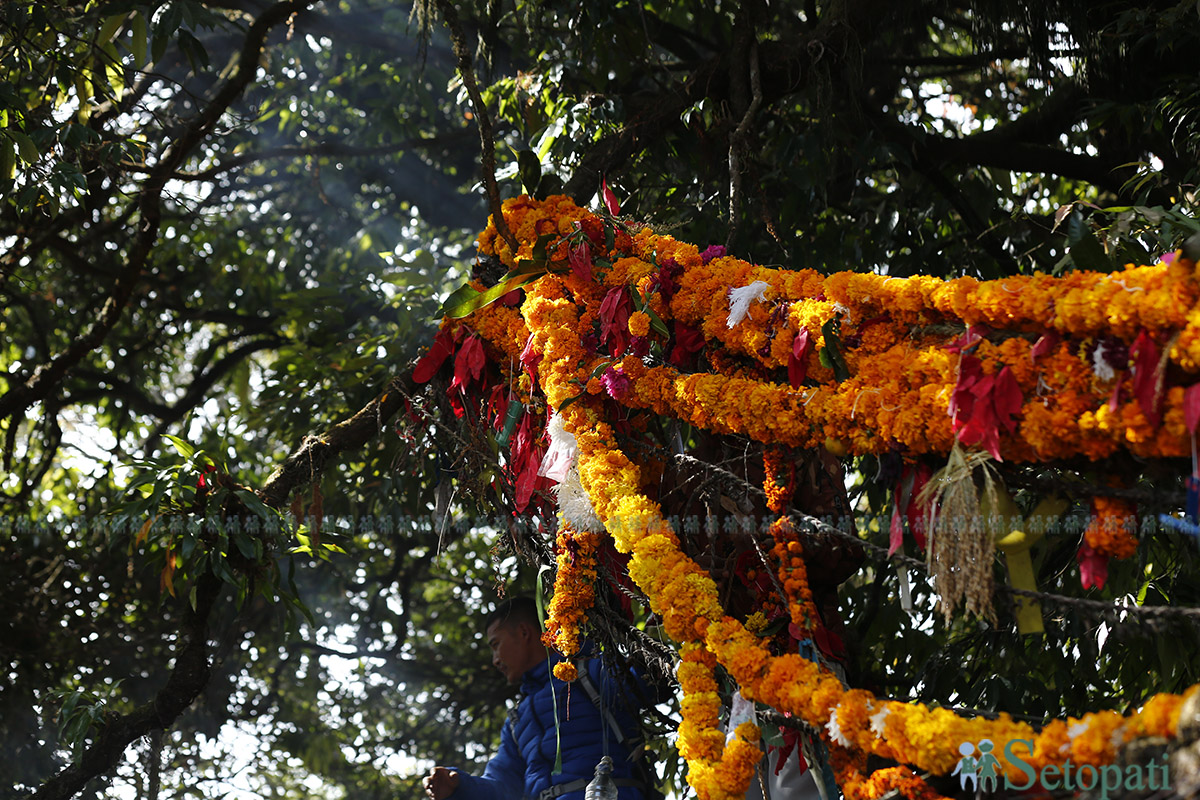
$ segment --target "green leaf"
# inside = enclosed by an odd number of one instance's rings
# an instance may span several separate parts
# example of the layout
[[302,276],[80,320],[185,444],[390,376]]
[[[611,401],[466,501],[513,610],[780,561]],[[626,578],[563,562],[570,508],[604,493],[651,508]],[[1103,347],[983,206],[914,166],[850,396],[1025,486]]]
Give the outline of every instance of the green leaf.
[[256,493],[248,489],[242,488],[234,489],[234,493],[252,513],[265,520],[274,520],[278,514],[263,502]]
[[254,544],[251,538],[242,531],[238,530],[232,536],[234,543],[241,554],[247,559],[253,561],[256,557]]
[[558,233],[544,233],[539,236],[532,249],[533,260],[535,264],[544,264],[548,259],[548,250],[550,242],[559,238]]
[[39,150],[31,138],[22,132],[15,130],[9,130],[5,132],[13,139],[17,147],[17,152],[23,162],[27,164],[33,164],[39,159]]
[[0,139],[0,181],[10,181],[15,177],[16,167],[16,160],[15,145]]
[[544,199],[552,195],[561,194],[564,188],[563,182],[559,176],[552,173],[547,173],[541,177],[536,192],[537,199]]
[[822,365],[834,371],[835,379],[839,382],[847,380],[850,375],[848,367],[840,352],[841,346],[840,340],[835,330],[837,326],[837,318],[826,321],[822,326],[822,331],[826,344],[819,352],[819,358]]
[[1101,272],[1109,272],[1113,269],[1112,265],[1099,241],[1082,215],[1074,212],[1067,222],[1067,235],[1069,252],[1073,261],[1077,268],[1087,270]]
[[171,442],[174,447],[181,457],[188,459],[192,458],[195,452],[195,447],[179,437],[165,433],[164,438]]
[[649,316],[652,329],[664,337],[669,337],[670,333],[665,323],[648,304],[644,309]]
[[452,319],[461,318],[489,305],[513,290],[532,282],[547,272],[544,262],[539,270],[523,272],[519,270],[515,270],[504,277],[493,287],[481,292],[468,285],[461,287],[446,298],[438,315]]
[[135,62],[135,66],[140,66],[145,63],[147,47],[147,26],[145,16],[139,11],[134,11],[131,21],[131,49]]
[[536,153],[531,150],[522,150],[517,153],[518,170],[524,191],[531,195],[536,193],[542,173],[540,162]]
[[126,18],[127,14],[116,14],[105,19],[97,35],[96,46],[103,46],[111,41]]
[[583,398],[586,394],[586,392],[581,392],[581,393],[567,398],[558,407],[557,411],[560,412],[575,402]]

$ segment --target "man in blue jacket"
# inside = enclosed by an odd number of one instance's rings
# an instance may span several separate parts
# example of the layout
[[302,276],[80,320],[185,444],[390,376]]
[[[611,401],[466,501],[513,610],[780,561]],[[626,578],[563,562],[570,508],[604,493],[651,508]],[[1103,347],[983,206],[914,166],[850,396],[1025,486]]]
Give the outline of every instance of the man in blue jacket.
[[[436,767],[424,779],[425,793],[434,800],[583,800],[585,788],[605,752],[611,757],[620,800],[643,800],[642,781],[634,777],[638,767],[631,758],[631,738],[639,728],[619,698],[628,694],[628,687],[608,675],[599,658],[585,659],[579,666],[580,676],[571,687],[551,675],[552,660],[541,641],[541,628],[534,602],[528,598],[515,598],[501,603],[487,619],[486,635],[493,663],[511,683],[522,685],[517,707],[503,728],[500,748],[479,777],[451,767]],[[561,773],[551,774],[561,749]]]

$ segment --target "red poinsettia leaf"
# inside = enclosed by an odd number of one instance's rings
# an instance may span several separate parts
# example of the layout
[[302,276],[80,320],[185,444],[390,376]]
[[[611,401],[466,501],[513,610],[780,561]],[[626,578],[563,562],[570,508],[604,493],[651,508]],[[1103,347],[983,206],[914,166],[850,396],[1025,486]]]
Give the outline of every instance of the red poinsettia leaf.
[[1185,421],[1189,432],[1195,434],[1198,423],[1200,425],[1200,382],[1186,389],[1184,396],[1184,403]]
[[525,461],[533,440],[531,429],[533,415],[525,414],[517,426],[515,432],[511,439],[510,450],[510,463],[517,465]]
[[903,545],[903,517],[901,513],[899,499],[897,498],[893,511],[889,531],[889,542],[888,557],[892,555]]
[[926,503],[921,502],[921,495],[924,488],[931,478],[933,473],[931,468],[923,462],[916,466],[908,502],[905,512],[909,526],[918,545],[923,550],[926,546],[926,523],[928,508]]
[[983,377],[982,362],[977,357],[969,355],[963,355],[960,360],[956,384],[950,400],[948,411],[953,421],[956,434],[960,427],[966,424],[973,412],[976,395],[974,389],[976,383]]
[[1005,366],[998,374],[995,379],[992,399],[996,419],[1004,428],[1010,432],[1014,431],[1017,424],[1015,416],[1020,413],[1023,403],[1023,395],[1015,377],[1009,367]]
[[616,196],[608,186],[606,178],[602,179],[602,192],[604,204],[611,215],[616,216],[619,214],[620,206]]
[[1040,337],[1031,349],[1031,359],[1035,360],[1049,353],[1055,349],[1061,340],[1061,336],[1055,331],[1049,331]]
[[1133,390],[1143,413],[1152,424],[1157,424],[1159,419],[1159,405],[1162,387],[1158,346],[1144,329],[1138,335],[1130,349],[1132,360]]
[[491,391],[488,403],[488,415],[492,422],[494,429],[498,431],[503,428],[509,405],[509,388],[502,383],[497,383]]
[[835,633],[822,625],[818,625],[813,635],[813,639],[819,650],[828,657],[841,661],[846,655],[845,642]]
[[514,489],[514,505],[517,512],[522,513],[526,510],[538,480],[537,471],[538,465],[536,461],[527,461],[519,472]]
[[534,338],[531,333],[519,358],[522,365],[532,374],[542,360],[542,354],[538,352],[534,349]]
[[589,282],[593,280],[592,265],[589,244],[585,241],[578,247],[570,249],[568,253],[568,261],[573,274],[581,280]]
[[1081,547],[1077,554],[1077,562],[1080,568],[1081,585],[1084,589],[1095,588],[1103,588],[1107,580],[1109,557],[1098,553],[1085,543]]
[[477,335],[472,335],[466,339],[460,348],[455,360],[454,375],[450,389],[465,389],[469,382],[480,378],[486,359],[481,338]]
[[811,346],[810,334],[806,327],[802,327],[793,340],[792,351],[788,365],[789,384],[794,388],[799,388],[802,384],[806,377],[808,363],[807,359]]
[[608,292],[602,302],[600,311],[601,325],[601,340],[609,346],[610,353],[614,358],[623,355],[629,344],[628,322],[630,314],[631,300],[627,287],[615,287]]
[[431,379],[454,350],[454,344],[453,339],[448,329],[442,329],[435,337],[431,348],[415,365],[413,373],[413,380],[417,383],[425,383]]

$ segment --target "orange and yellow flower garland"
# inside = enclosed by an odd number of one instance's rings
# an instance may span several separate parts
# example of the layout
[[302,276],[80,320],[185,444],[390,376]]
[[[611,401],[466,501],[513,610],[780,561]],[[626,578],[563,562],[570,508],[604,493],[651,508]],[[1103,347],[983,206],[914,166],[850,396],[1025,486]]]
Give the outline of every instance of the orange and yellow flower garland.
[[1115,498],[1098,496],[1092,499],[1095,515],[1090,522],[1084,534],[1086,544],[1101,555],[1116,558],[1129,558],[1136,550],[1138,541],[1131,532],[1135,524],[1131,503]]
[[[977,345],[987,373],[1008,366],[1013,372],[1024,396],[1019,432],[1001,436],[1001,453],[1010,460],[1048,460],[1079,455],[1100,459],[1124,447],[1140,456],[1178,456],[1187,454],[1181,386],[1166,387],[1161,426],[1148,420],[1128,387],[1131,378],[1120,364],[1112,377],[1095,375],[1090,354],[1099,335],[1131,338],[1141,330],[1162,338],[1177,330],[1167,349],[1169,359],[1187,371],[1200,371],[1200,294],[1190,261],[1136,268],[1110,275],[1075,273],[1059,278],[1035,274],[982,283],[968,278],[946,281],[920,276],[902,279],[849,271],[826,277],[807,269],[793,272],[761,268],[727,256],[705,262],[695,247],[643,229],[631,237],[618,227],[618,245],[602,254],[613,263],[577,300],[594,316],[607,287],[637,290],[660,317],[700,328],[717,361],[721,350],[756,360],[769,369],[786,367],[795,336],[803,329],[814,343],[806,355],[807,375],[816,388],[797,390],[777,386],[763,396],[798,422],[785,440],[805,447],[840,438],[852,453],[879,453],[898,443],[913,453],[944,452],[954,437],[945,409],[957,377],[958,357],[945,348],[954,336],[925,334],[934,326],[983,324],[1003,329],[1010,338]],[[562,197],[537,202],[519,198],[505,202],[505,213],[523,231],[569,235],[578,228],[597,227],[600,220]],[[817,357],[826,343],[823,326],[834,318],[841,320],[845,360],[851,371],[850,379],[836,383]],[[763,302],[751,304],[748,317],[729,329],[727,289],[758,279],[769,285]],[[658,409],[672,400],[663,391],[685,394],[672,404],[678,412],[693,387],[668,385],[676,374],[669,370],[638,394],[639,406]],[[683,269],[674,296],[666,303],[650,273],[669,260]],[[710,403],[703,416],[741,434],[741,414],[727,402]],[[495,252],[511,266],[511,256],[490,227],[479,239],[482,252]],[[1032,339],[1045,330],[1070,338],[1032,354]],[[641,311],[629,317],[634,335],[655,337]],[[569,247],[564,240],[552,252],[560,257]],[[529,241],[523,238],[521,257],[528,257]],[[621,239],[635,255],[624,255]]]
[[594,586],[596,579],[596,553],[600,540],[600,534],[574,530],[569,524],[563,523],[560,527],[556,538],[557,566],[553,595],[548,608],[546,630],[543,634],[543,643],[556,649],[567,659],[555,665],[554,675],[564,681],[573,681],[577,676],[577,669],[571,658],[579,652],[582,637],[581,628],[587,621],[588,612],[594,602]]
[[[811,271],[781,272],[722,257],[705,261],[694,247],[643,230],[631,236],[620,230],[605,255],[613,266],[596,281],[549,275],[530,285],[521,312],[530,338],[517,343],[498,329],[487,338],[506,354],[530,348],[542,357],[537,377],[550,407],[561,408],[587,385],[590,392],[561,412],[578,441],[580,477],[619,551],[631,554],[629,573],[688,654],[708,653],[738,681],[744,695],[802,718],[815,727],[831,726],[853,748],[945,775],[958,758],[952,743],[990,738],[1000,751],[1013,738],[1034,741],[1031,765],[1111,762],[1116,743],[1143,736],[1174,736],[1182,696],[1160,694],[1127,719],[1108,711],[1050,724],[1039,733],[1004,716],[997,720],[965,719],[945,710],[878,699],[860,690],[847,691],[829,671],[793,653],[773,656],[753,633],[723,611],[712,578],[681,550],[678,538],[642,490],[640,470],[618,448],[598,404],[593,372],[605,361],[580,341],[609,291],[629,287],[662,319],[700,329],[712,363],[728,363],[742,375],[689,375],[669,367],[648,368],[639,356],[624,356],[618,367],[628,386],[616,401],[682,419],[709,430],[808,447],[838,437],[855,453],[879,452],[898,443],[913,452],[944,452],[955,440],[945,412],[960,363],[947,338],[930,326],[984,324],[1010,333],[971,344],[987,375],[1007,366],[1024,396],[1017,433],[1000,437],[1003,456],[1016,460],[1106,456],[1123,447],[1140,455],[1178,455],[1185,452],[1181,386],[1167,387],[1160,424],[1152,424],[1119,375],[1110,378],[1093,368],[1095,337],[1176,334],[1166,346],[1167,357],[1186,372],[1200,370],[1200,312],[1193,266],[1183,261],[1106,276],[1078,273],[1061,280],[1038,275],[987,283],[841,273],[825,278]],[[529,256],[535,236],[597,227],[597,219],[561,197],[540,204],[525,198],[505,203],[506,216],[523,243],[517,256]],[[699,746],[712,711],[709,699],[688,705],[687,754],[697,791],[720,797],[732,784],[715,773],[716,751]],[[761,371],[786,367],[801,329],[815,344],[806,355],[807,386],[795,389],[761,380]],[[769,284],[762,303],[753,303],[745,320],[728,326],[727,289],[759,280]],[[824,335],[829,323],[838,322],[849,378],[838,382],[816,357],[820,349],[838,346]],[[657,266],[669,260],[683,269],[669,302],[652,281]],[[512,265],[514,257],[489,228],[480,238],[480,248]],[[664,341],[636,314],[629,317],[628,333]],[[1050,330],[1072,339],[1032,347],[1034,331]],[[467,320],[477,330],[494,311],[490,306]],[[559,243],[551,257],[565,258],[566,243]]]
[[714,675],[716,660],[711,653],[698,644],[685,644],[681,649],[677,675],[682,691],[678,749],[689,765],[688,780],[702,800],[736,800],[744,796],[755,769],[763,754],[758,745],[759,729],[753,722],[743,722],[737,726],[730,738],[719,729],[722,701]]

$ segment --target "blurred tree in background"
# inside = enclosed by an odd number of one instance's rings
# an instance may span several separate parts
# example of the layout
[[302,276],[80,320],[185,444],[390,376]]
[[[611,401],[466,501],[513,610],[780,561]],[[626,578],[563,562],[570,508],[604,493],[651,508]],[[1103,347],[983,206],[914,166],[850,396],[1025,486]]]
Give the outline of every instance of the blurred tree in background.
[[[414,791],[412,776],[426,763],[479,764],[497,742],[507,690],[488,665],[477,623],[499,591],[532,591],[546,552],[522,548],[488,468],[460,462],[472,431],[457,421],[441,386],[416,396],[408,366],[431,339],[440,298],[473,272],[473,239],[486,221],[477,110],[468,102],[440,5],[371,2],[50,1],[0,4],[0,575],[0,750],[6,757],[2,796],[221,797],[225,795],[391,797]],[[672,2],[531,3],[490,0],[456,7],[491,119],[501,194],[564,192],[585,203],[606,179],[630,214],[689,242],[727,244],[737,255],[770,265],[982,277],[1147,263],[1192,233],[1200,112],[1195,4],[1163,3]],[[890,695],[1042,716],[1124,704],[1196,681],[1194,627],[1133,629],[1088,614],[1056,616],[1042,639],[940,621],[918,579],[912,615],[895,604],[893,578],[867,570],[842,588],[841,605],[859,653],[854,672]],[[1194,551],[1158,541],[1115,571],[1107,595],[1192,606],[1197,600]],[[1071,542],[1039,561],[1043,587],[1070,593]],[[1166,507],[1183,494],[1175,467],[1138,465]],[[862,508],[886,508],[871,465],[847,463],[862,476]],[[475,480],[480,491],[455,491],[453,477]],[[309,518],[299,534],[279,514]],[[229,524],[188,528],[198,518]]]

